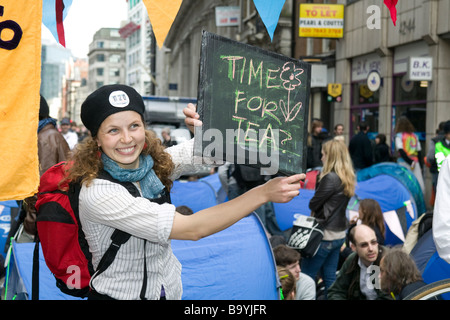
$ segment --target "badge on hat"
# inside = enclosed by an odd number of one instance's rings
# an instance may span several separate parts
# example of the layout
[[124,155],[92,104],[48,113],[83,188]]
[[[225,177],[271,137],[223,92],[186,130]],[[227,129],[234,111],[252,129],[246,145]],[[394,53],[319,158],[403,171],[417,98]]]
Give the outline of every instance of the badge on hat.
[[130,101],[129,97],[128,96],[124,91],[118,90],[119,91],[114,91],[110,94],[109,99],[110,104],[115,107],[122,108],[123,108],[129,105]]

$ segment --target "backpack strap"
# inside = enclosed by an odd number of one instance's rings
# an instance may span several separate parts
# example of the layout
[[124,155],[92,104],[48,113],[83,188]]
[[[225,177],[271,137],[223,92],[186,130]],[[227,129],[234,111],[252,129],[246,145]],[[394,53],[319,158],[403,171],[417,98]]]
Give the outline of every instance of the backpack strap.
[[117,229],[113,233],[111,237],[112,242],[110,246],[105,253],[100,261],[96,272],[92,278],[91,281],[96,277],[107,269],[111,265],[114,260],[117,253],[121,246],[128,241],[131,236],[130,234]]
[[[117,253],[121,246],[128,241],[131,236],[129,233],[116,229],[111,236],[112,243],[103,256],[99,263],[97,270],[91,280],[92,284],[92,280],[103,272],[111,265],[115,258]],[[122,182],[115,179],[105,170],[101,170],[99,173],[98,178],[107,180],[121,185],[126,188],[129,193],[135,197],[141,197],[140,192],[134,184],[130,182]],[[141,300],[146,300],[145,295],[147,284],[147,275],[146,252],[145,254],[147,240],[144,239],[144,261],[143,282],[140,294]],[[148,199],[151,201],[160,204],[167,202],[171,203],[170,194],[165,188],[160,198],[152,199]]]

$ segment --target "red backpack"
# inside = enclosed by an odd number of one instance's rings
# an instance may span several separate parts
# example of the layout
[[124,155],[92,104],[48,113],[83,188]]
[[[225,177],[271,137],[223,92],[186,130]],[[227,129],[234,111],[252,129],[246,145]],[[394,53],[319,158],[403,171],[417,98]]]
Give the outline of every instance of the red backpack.
[[[36,221],[38,233],[37,248],[40,241],[46,264],[56,279],[56,285],[64,293],[78,297],[87,297],[90,290],[89,283],[94,274],[88,245],[81,227],[78,212],[78,200],[81,187],[80,184],[67,181],[61,182],[66,176],[70,163],[61,162],[48,169],[41,177],[36,205],[37,215]],[[106,270],[113,261],[119,247],[129,239],[130,234],[120,231],[116,229],[111,238],[113,243],[102,258],[96,271],[95,276]],[[39,294],[38,270],[39,270],[37,255],[36,253],[33,263],[33,280],[32,299],[37,301]],[[125,185],[132,195],[139,196],[139,192],[132,183],[124,183],[117,181],[103,170],[101,177]]]

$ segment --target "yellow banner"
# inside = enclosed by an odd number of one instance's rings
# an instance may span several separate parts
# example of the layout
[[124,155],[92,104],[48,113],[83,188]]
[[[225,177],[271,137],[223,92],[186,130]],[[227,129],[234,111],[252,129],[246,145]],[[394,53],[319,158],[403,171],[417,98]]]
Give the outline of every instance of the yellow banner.
[[39,183],[39,166],[37,150],[37,139],[38,117],[40,101],[41,32],[42,12],[42,0],[1,0],[0,5],[0,151],[0,201],[9,200],[20,200],[32,195],[37,192]]
[[344,29],[344,5],[336,4],[300,4],[299,36],[302,37],[331,38],[342,38]]
[[161,48],[167,35],[178,12],[182,2],[182,0],[143,0],[144,4],[146,7],[158,47]]

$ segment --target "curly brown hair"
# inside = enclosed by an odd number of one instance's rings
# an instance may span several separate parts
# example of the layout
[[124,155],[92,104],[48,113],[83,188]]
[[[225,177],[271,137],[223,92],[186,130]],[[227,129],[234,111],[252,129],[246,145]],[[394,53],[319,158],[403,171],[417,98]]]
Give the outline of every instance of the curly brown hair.
[[[103,168],[103,164],[99,155],[99,148],[95,139],[91,137],[87,137],[83,141],[79,143],[68,161],[69,162],[68,175],[66,179],[89,185],[98,175],[99,171]],[[174,164],[169,153],[165,152],[165,148],[162,144],[161,140],[157,138],[152,131],[146,130],[145,133],[145,139],[146,145],[142,151],[142,155],[151,155],[154,161],[153,170],[169,192],[174,182],[170,178],[174,169]]]

